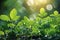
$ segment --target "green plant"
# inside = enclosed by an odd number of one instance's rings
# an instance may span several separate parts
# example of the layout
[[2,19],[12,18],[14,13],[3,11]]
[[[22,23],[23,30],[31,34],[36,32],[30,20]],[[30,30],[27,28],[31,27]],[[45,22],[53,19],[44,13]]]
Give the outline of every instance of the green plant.
[[[17,10],[14,8],[14,9],[12,9],[12,11],[10,12],[10,16],[7,15],[0,15],[0,34],[2,38],[2,34],[4,36],[5,35],[6,37],[3,38],[6,38],[6,40],[7,40],[7,38],[11,37],[11,35],[13,35],[14,34],[14,36],[20,38],[20,37],[31,37],[31,36],[36,36],[37,35],[38,36],[39,35],[40,36],[46,37],[49,38],[49,36],[52,36],[53,37],[53,35],[55,35],[56,34],[57,35],[59,33],[60,34],[60,29],[59,28],[60,28],[60,14],[58,13],[58,11],[54,11],[54,13],[53,14],[50,14],[50,16],[48,16],[48,13],[45,11],[45,9],[43,8],[40,9],[40,13],[37,16],[35,20],[31,20],[28,17],[25,16],[22,20],[19,21],[20,17],[19,15],[17,15]],[[7,37],[7,35],[9,36]],[[10,36],[9,35],[10,35]],[[47,35],[47,36],[46,36]],[[6,37],[7,37],[7,38]],[[43,39],[43,38],[42,39]]]

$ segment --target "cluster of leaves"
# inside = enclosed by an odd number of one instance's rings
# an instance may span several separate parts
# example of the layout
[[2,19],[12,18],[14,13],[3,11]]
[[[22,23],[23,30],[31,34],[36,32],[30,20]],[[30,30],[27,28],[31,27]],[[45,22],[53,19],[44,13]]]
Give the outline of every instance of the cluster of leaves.
[[[8,38],[10,36],[11,37],[11,35],[14,35],[14,33],[16,38],[18,37],[20,38],[20,37],[43,36],[43,37],[47,37],[48,39],[51,39],[53,36],[57,36],[58,34],[60,34],[60,14],[58,13],[58,11],[54,11],[54,13],[53,14],[51,14],[48,16],[48,13],[45,10],[44,8],[42,8],[40,9],[40,13],[37,15],[36,19],[33,20],[31,20],[29,18],[25,16],[22,20],[20,20],[20,16],[17,15],[17,10],[14,8],[14,9],[12,9],[12,11],[10,12],[10,16],[7,16],[7,15],[0,15],[0,36],[2,38],[2,36],[4,36],[4,38]],[[19,20],[20,20],[20,21]],[[14,37],[13,37],[14,38]],[[58,38],[57,39],[58,39]]]

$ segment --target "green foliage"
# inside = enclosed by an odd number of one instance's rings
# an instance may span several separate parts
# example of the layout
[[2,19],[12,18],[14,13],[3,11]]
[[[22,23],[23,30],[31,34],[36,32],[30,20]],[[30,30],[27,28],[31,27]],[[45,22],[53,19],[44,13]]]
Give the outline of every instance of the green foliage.
[[56,33],[56,29],[50,28],[51,29],[46,29],[44,30],[46,35],[52,35]]
[[[18,21],[19,18],[21,17],[17,15],[17,10],[16,9],[12,9],[12,11],[10,12],[10,18],[7,15],[1,15],[0,18],[2,22],[1,23],[6,23],[6,24],[2,24],[0,25],[1,28],[6,28],[6,29],[0,29],[0,30],[2,30],[2,31],[0,31],[0,35],[4,35],[4,32],[5,34],[8,34],[12,32],[12,34],[15,33],[15,35],[17,37],[23,35],[23,36],[27,36],[28,37],[29,36],[30,37],[30,36],[35,36],[35,35],[43,35],[44,36],[47,35],[47,36],[51,36],[54,35],[58,33],[60,34],[60,29],[59,28],[60,28],[60,14],[58,13],[58,11],[54,11],[54,13],[53,14],[50,14],[50,16],[48,16],[47,12],[45,10],[44,8],[42,8],[40,9],[40,13],[38,14],[38,16],[36,16],[36,19],[32,20],[29,19],[28,17],[24,16],[24,18],[23,19]],[[4,22],[5,20],[6,22]],[[10,19],[10,18],[12,18]]]

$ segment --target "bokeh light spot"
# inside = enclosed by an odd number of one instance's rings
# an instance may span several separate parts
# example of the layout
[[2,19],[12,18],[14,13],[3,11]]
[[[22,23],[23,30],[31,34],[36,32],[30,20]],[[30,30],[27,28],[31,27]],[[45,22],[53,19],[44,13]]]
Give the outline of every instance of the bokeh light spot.
[[49,3],[46,7],[46,9],[50,11],[51,10],[53,9],[53,6],[50,4]]

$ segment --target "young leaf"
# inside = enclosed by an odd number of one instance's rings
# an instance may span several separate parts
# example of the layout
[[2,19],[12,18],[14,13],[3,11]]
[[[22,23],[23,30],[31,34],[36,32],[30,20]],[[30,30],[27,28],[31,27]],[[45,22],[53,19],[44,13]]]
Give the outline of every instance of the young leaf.
[[54,11],[54,15],[58,15],[58,11]]
[[40,13],[45,13],[45,9],[43,8],[41,8],[40,11]]
[[47,13],[46,13],[44,8],[41,8],[40,11],[39,17],[40,15],[40,17],[44,17],[47,16]]
[[18,22],[17,26],[20,26],[24,24],[20,21],[21,22]]
[[8,33],[6,34],[10,33],[10,30],[5,30],[5,33]]
[[10,18],[6,15],[1,15],[0,18],[1,20],[6,21],[10,21]]
[[15,8],[11,10],[13,11],[10,12],[10,18],[14,21],[15,21],[19,19],[19,16],[17,16],[17,10]]
[[19,19],[21,17],[19,16],[14,16],[16,17],[12,20],[16,20],[15,21]]
[[4,32],[2,31],[0,31],[0,35],[4,35]]
[[17,13],[16,9],[12,9],[10,13],[11,20],[12,19],[17,15]]

